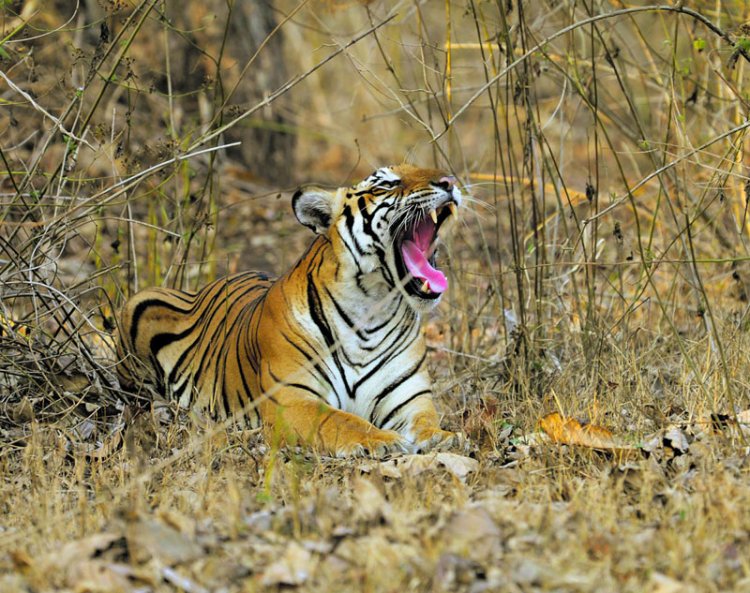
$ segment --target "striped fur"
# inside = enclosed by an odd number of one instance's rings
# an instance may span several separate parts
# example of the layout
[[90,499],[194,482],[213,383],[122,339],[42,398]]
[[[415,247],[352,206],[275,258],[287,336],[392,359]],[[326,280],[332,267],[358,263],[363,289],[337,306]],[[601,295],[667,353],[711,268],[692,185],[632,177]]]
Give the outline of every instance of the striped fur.
[[390,451],[422,450],[453,439],[455,434],[441,430],[433,401],[419,316],[439,302],[440,294],[419,288],[421,282],[405,271],[398,244],[433,211],[436,234],[462,201],[453,179],[437,171],[404,165],[382,168],[356,186],[332,193],[315,190],[296,193],[293,203],[297,218],[319,235],[293,268],[276,281],[253,271],[219,279],[196,293],[157,288],[143,290],[130,299],[121,313],[118,344],[122,382],[131,386],[144,376],[185,408],[196,407],[216,418],[234,417],[236,422],[257,426],[263,423],[286,441],[302,441],[332,455],[383,454]]

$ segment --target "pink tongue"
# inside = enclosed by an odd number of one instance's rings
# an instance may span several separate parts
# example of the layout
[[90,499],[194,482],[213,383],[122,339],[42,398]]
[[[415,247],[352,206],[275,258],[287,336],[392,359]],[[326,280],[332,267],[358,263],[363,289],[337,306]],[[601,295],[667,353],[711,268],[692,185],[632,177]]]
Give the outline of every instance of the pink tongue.
[[403,241],[401,249],[404,261],[408,270],[415,278],[428,283],[428,287],[431,292],[438,293],[444,292],[447,288],[448,282],[444,274],[431,266],[426,257],[426,253],[429,248],[429,239],[425,240],[425,233],[418,232],[423,229],[418,229],[415,233],[415,238],[417,242],[407,240]]

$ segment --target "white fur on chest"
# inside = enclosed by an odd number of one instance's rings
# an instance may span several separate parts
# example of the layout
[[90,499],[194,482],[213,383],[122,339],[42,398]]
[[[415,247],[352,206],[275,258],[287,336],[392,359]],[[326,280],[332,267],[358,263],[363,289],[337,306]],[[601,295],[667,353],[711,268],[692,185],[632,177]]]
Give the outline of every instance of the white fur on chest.
[[[325,367],[335,389],[325,395],[329,404],[342,410],[356,414],[378,425],[401,403],[410,399],[413,395],[430,389],[430,379],[424,368],[423,359],[425,351],[418,315],[398,298],[372,303],[339,302],[337,307],[327,297],[322,304],[328,326],[334,339],[334,344],[320,352],[320,361]],[[310,331],[318,334],[319,330],[310,319],[306,324]]]

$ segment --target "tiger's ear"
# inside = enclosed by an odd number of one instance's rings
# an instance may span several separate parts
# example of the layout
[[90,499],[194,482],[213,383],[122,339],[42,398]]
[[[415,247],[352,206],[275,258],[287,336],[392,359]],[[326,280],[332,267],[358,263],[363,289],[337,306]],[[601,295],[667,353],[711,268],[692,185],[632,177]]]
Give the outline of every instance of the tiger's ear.
[[333,218],[333,214],[335,195],[329,192],[318,189],[309,189],[305,190],[299,189],[294,195],[292,199],[292,206],[295,214],[299,222],[311,229],[317,234],[324,234],[330,226]]

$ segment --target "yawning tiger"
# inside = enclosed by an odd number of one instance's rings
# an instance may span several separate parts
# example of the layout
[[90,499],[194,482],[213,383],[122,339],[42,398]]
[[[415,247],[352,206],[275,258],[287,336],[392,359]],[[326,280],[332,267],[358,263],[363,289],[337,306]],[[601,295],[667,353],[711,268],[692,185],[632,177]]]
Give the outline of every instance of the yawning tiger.
[[167,397],[176,398],[183,407],[196,407],[218,418],[233,417],[236,422],[257,426],[262,422],[287,441],[299,440],[337,456],[421,450],[453,441],[457,436],[440,428],[426,365],[426,351],[419,316],[435,306],[449,283],[435,263],[435,248],[444,222],[454,219],[462,197],[454,178],[436,170],[403,165],[380,168],[356,186],[331,192],[314,190],[296,192],[292,205],[298,220],[318,235],[295,266],[276,281],[258,272],[240,273],[215,281],[196,293],[157,288],[140,291],[127,302],[120,316],[118,347],[122,383],[133,386],[144,373]]

